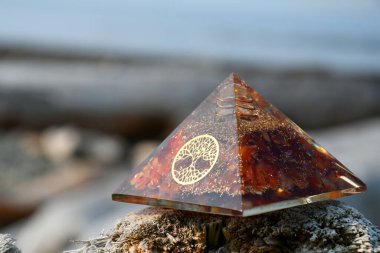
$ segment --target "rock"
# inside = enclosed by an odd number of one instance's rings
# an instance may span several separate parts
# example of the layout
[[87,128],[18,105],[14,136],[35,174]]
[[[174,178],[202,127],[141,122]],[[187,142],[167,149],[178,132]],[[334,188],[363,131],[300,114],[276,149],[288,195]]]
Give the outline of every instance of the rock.
[[77,129],[70,127],[52,127],[45,130],[41,135],[41,145],[43,152],[47,158],[53,162],[58,163],[63,162],[69,160],[73,155],[75,151],[78,147],[80,142],[80,133]]
[[128,146],[126,142],[121,138],[117,136],[96,131],[86,129],[81,129],[80,142],[76,151],[75,152],[76,158],[80,158],[88,160],[91,160],[96,163],[103,166],[110,165],[114,165],[123,162],[125,157],[128,150]]
[[249,252],[380,252],[380,231],[374,226],[361,214],[353,208],[336,201],[326,201],[318,203],[296,207],[245,218],[213,215],[153,207],[145,209],[141,212],[128,214],[125,218],[121,219],[113,229],[98,239],[82,242],[83,246],[81,250],[69,252],[85,252],[89,253],[102,252],[137,252],[141,253],[154,252],[216,252],[220,253]]
[[14,239],[8,234],[0,234],[0,253],[21,253],[21,252],[17,247]]
[[50,164],[42,157],[29,152],[29,148],[25,148],[25,138],[23,137],[29,136],[29,133],[21,130],[15,130],[11,131],[0,131],[0,175],[0,198],[4,196],[8,188],[18,184],[23,181],[32,179],[51,169]]
[[124,163],[126,148],[123,141],[114,136],[93,131],[67,126],[52,127],[40,132],[20,129],[0,132],[0,227],[29,216],[34,212],[46,201],[65,191],[77,187],[109,171],[110,165]]
[[90,160],[101,165],[106,165],[118,163],[122,160],[126,151],[126,146],[121,139],[115,136],[97,131],[86,129],[81,129],[71,126],[62,126],[58,127],[49,127],[41,133],[40,140],[41,152],[45,155],[47,159],[54,163],[61,163],[76,159],[81,159]]
[[[38,154],[31,152],[31,147],[26,147],[25,139],[30,136],[30,132],[19,130],[15,130],[11,131],[1,131],[0,134],[0,215],[0,227],[10,223],[27,217],[33,213],[37,207],[37,203],[31,203],[30,199],[35,197],[30,195],[30,188],[20,194],[13,194],[13,190],[19,189],[22,184],[28,181],[32,181],[51,170],[55,172],[55,168],[51,168],[49,163]],[[21,203],[21,199],[29,201],[27,203]],[[46,192],[46,187],[43,191]]]

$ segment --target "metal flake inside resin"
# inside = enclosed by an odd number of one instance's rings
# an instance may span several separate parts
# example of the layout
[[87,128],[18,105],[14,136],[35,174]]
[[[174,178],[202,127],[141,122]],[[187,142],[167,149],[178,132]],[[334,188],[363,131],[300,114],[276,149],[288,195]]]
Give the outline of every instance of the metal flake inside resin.
[[327,199],[332,199],[365,191],[366,185],[294,123],[237,76],[232,74],[209,95],[163,142],[149,157],[132,171],[124,182],[113,194],[113,200],[142,204],[154,205],[187,210],[228,215],[247,216]]

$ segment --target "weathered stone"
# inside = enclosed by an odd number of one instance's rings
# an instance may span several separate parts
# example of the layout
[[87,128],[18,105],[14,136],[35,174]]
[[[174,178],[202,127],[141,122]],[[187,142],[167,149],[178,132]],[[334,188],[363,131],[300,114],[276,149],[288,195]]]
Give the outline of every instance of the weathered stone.
[[117,223],[114,229],[100,238],[84,242],[83,249],[74,252],[96,253],[101,252],[137,252],[141,253],[154,252],[216,252],[220,253],[247,252],[349,252],[380,252],[380,231],[367,220],[364,216],[354,209],[336,201],[328,201],[297,207],[246,218],[212,215],[150,207],[138,213],[131,213]]
[[15,244],[16,244],[15,239],[14,239],[8,234],[0,234],[0,253],[21,253],[21,252],[17,247]]

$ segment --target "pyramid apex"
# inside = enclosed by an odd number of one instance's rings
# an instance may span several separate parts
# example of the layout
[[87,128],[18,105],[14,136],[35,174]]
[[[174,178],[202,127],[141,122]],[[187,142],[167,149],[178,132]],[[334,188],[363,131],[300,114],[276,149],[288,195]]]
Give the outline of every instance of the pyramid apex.
[[242,80],[240,76],[236,73],[232,72],[232,74],[231,72],[227,78],[229,80],[230,80],[235,83],[239,83],[243,81]]

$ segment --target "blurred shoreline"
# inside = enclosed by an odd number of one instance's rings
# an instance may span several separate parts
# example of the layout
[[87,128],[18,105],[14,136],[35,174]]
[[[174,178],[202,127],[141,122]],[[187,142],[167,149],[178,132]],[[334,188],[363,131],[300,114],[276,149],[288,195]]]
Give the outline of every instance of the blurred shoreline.
[[41,128],[54,124],[71,123],[86,127],[97,126],[101,130],[119,133],[132,138],[162,138],[200,103],[216,85],[232,72],[236,72],[253,87],[302,127],[308,129],[326,128],[373,117],[380,115],[380,72],[366,73],[337,72],[331,69],[289,66],[285,68],[267,67],[263,65],[203,58],[150,55],[129,55],[82,51],[58,50],[51,48],[44,49],[9,47],[0,47],[0,125],[13,127],[18,125]]

